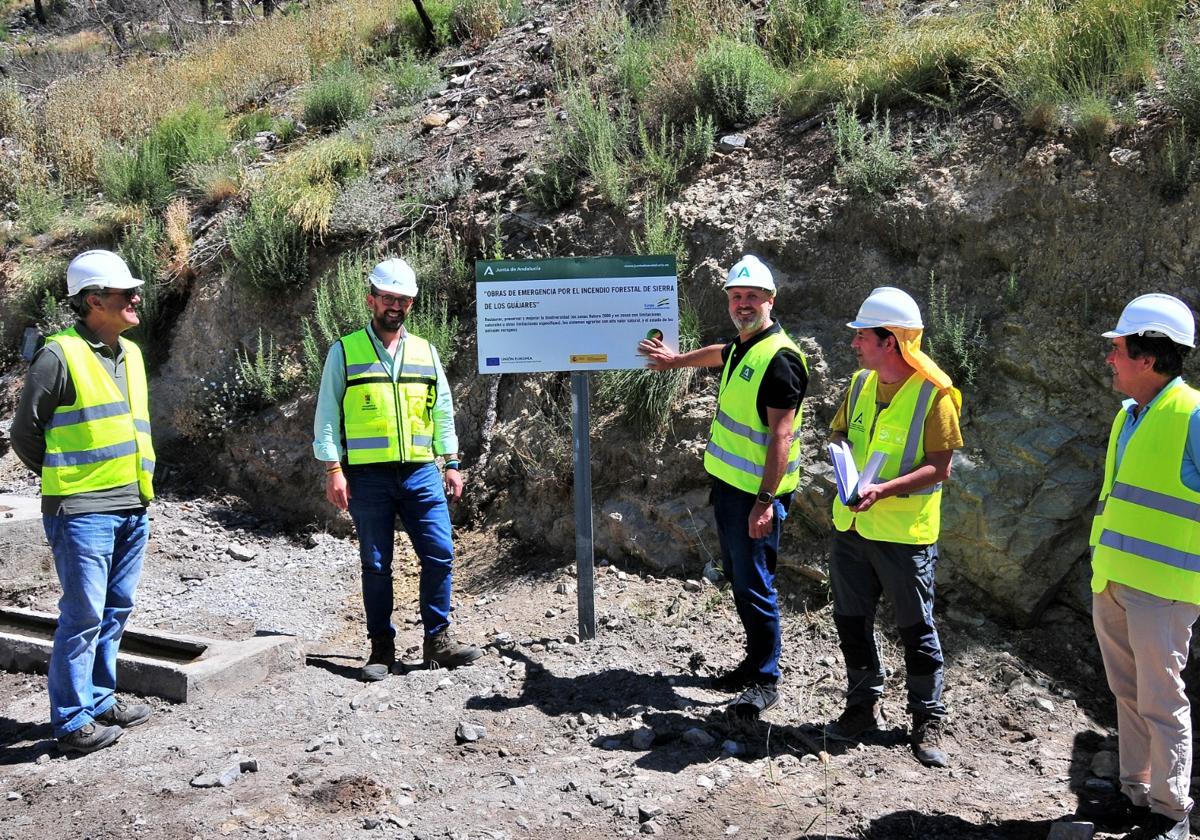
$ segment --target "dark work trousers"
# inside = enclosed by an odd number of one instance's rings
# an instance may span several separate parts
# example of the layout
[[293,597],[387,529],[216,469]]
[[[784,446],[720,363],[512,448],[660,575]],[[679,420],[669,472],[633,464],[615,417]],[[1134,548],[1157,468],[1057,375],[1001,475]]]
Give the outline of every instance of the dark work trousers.
[[943,685],[943,657],[933,615],[937,547],[868,540],[854,531],[833,531],[830,567],[834,606],[834,616],[847,671],[848,683],[847,704],[870,703],[883,695],[884,677],[874,625],[879,596],[885,593],[892,605],[905,652],[908,711],[918,716],[941,718],[946,712],[941,700]]
[[735,606],[746,634],[746,664],[752,668],[759,683],[776,683],[779,677],[780,637],[779,611],[775,583],[776,564],[783,520],[786,516],[786,503],[790,496],[772,501],[774,508],[773,529],[766,537],[751,539],[749,535],[749,516],[755,501],[754,495],[735,488],[719,480],[714,480],[711,496],[718,533],[724,574],[731,583]]

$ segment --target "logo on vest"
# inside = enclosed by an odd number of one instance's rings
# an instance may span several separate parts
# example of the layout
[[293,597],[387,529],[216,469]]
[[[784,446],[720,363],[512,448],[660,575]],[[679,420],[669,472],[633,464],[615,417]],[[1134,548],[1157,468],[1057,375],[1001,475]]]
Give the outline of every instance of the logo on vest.
[[380,406],[375,401],[370,393],[363,393],[360,408],[362,411],[371,412],[375,412],[380,410]]
[[862,430],[864,427],[864,422],[863,413],[860,411],[849,424],[851,429]]
[[754,374],[754,370],[748,366],[743,366],[739,373],[740,378],[746,381],[751,381]]

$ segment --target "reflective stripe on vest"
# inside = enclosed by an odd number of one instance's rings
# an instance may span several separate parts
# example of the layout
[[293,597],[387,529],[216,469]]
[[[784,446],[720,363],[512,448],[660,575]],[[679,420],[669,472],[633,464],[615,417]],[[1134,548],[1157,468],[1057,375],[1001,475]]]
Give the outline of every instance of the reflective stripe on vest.
[[437,372],[431,344],[410,333],[404,339],[396,363],[398,373],[393,381],[367,330],[363,329],[341,339],[346,365],[346,388],[342,406],[344,438],[348,464],[399,462],[428,462],[434,459],[433,444],[434,426],[432,410],[436,398]]
[[1130,436],[1118,469],[1115,464],[1117,441],[1129,414],[1124,408],[1119,410],[1111,427],[1103,485],[1092,530],[1092,591],[1100,593],[1111,580],[1166,599],[1200,604],[1200,494],[1184,485],[1180,476],[1192,413],[1200,406],[1200,392],[1179,381],[1170,386],[1155,399]]
[[[857,467],[861,471],[872,453],[879,451],[887,456],[879,475],[880,483],[907,474],[925,463],[924,428],[926,420],[935,403],[937,390],[933,383],[915,374],[904,383],[888,405],[880,410],[876,400],[878,377],[874,371],[860,370],[852,378],[847,403],[847,436]],[[918,545],[935,543],[940,533],[940,505],[942,486],[941,482],[910,494],[881,499],[865,512],[855,514],[835,496],[833,503],[834,526],[839,530],[846,531],[853,526],[863,537],[873,540]]]
[[46,339],[60,345],[76,395],[74,403],[58,407],[47,425],[45,435],[46,447],[41,475],[43,495],[67,496],[136,484],[143,501],[154,499],[153,478],[155,458],[150,431],[147,387],[143,362],[139,347],[121,338],[129,398],[127,402],[111,375],[96,357],[94,350],[73,327]]
[[[807,372],[808,368],[804,354],[782,329],[753,345],[731,371],[732,355],[727,359],[721,375],[717,411],[710,428],[710,437],[704,458],[705,469],[708,473],[734,487],[755,494],[761,490],[771,432],[763,423],[757,408],[758,391],[769,364],[779,352],[791,352],[798,356]],[[777,495],[795,491],[799,478],[802,411],[797,407],[793,425],[793,437],[784,474],[776,488],[767,488]]]

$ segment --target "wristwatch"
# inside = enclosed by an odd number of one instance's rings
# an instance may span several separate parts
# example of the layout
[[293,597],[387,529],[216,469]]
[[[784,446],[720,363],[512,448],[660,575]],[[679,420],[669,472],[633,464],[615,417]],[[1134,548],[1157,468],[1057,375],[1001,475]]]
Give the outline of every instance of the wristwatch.
[[761,504],[768,505],[774,500],[774,494],[766,491],[760,491],[756,497],[756,502]]

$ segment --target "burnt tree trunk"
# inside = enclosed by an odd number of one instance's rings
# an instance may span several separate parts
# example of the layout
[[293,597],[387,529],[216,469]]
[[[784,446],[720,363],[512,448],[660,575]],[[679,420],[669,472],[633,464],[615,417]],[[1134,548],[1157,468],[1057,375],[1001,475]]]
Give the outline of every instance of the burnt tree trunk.
[[35,16],[38,22],[43,25],[47,24],[47,18],[42,0],[34,0],[33,4]]
[[426,31],[431,43],[435,42],[435,36],[433,23],[423,6],[422,0],[412,0],[418,14]]
[[233,12],[233,0],[221,0],[221,9],[222,19],[231,23],[234,19]]

